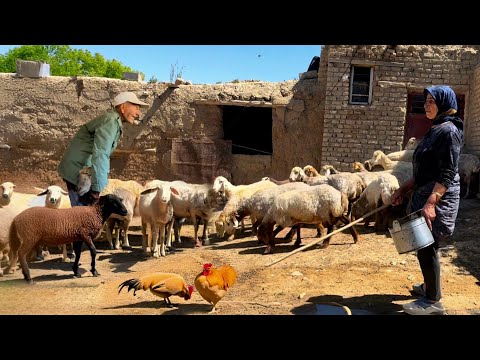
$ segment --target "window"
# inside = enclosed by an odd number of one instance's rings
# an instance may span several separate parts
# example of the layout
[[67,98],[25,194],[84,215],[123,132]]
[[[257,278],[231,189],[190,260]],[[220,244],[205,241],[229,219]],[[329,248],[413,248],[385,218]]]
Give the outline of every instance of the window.
[[373,69],[372,67],[352,66],[352,70],[350,88],[350,96],[349,100],[351,104],[370,104],[372,96],[372,89]]

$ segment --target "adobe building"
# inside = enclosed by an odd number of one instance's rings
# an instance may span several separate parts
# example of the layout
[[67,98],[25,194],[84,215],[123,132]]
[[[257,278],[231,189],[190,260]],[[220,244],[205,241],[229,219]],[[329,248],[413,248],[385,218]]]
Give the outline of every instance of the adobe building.
[[449,84],[459,97],[460,114],[465,120],[465,150],[480,155],[480,78],[478,46],[429,46],[379,45],[359,46],[331,45],[322,47],[319,69],[301,74],[300,79],[276,83],[246,81],[209,85],[179,85],[87,77],[49,77],[32,78],[14,74],[0,74],[0,182],[8,181],[44,186],[54,184],[63,185],[56,168],[65,148],[79,126],[110,108],[113,97],[121,91],[132,91],[151,106],[145,113],[140,126],[125,124],[121,142],[111,158],[112,171],[110,177],[143,182],[154,179],[206,182],[219,175],[227,177],[235,184],[251,183],[267,176],[285,180],[293,166],[313,165],[318,168],[328,163],[345,171],[353,161],[365,161],[378,149],[388,152],[399,150],[410,136],[421,137],[429,129],[423,111],[423,88],[433,84]]

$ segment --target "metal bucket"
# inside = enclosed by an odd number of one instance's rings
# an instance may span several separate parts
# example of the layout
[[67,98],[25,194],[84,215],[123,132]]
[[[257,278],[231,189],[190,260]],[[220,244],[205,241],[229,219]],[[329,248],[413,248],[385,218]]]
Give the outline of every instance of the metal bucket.
[[393,221],[393,228],[389,230],[395,245],[397,252],[400,254],[418,250],[428,246],[434,243],[434,239],[424,217],[417,215],[418,211],[417,212],[410,214],[403,218]]

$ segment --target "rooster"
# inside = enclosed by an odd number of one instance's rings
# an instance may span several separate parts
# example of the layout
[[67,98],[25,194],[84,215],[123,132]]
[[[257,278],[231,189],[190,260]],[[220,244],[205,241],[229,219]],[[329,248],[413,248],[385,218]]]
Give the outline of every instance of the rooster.
[[194,283],[196,289],[205,300],[213,305],[213,309],[209,312],[213,314],[216,310],[216,305],[225,295],[230,287],[235,283],[237,276],[235,269],[229,265],[225,265],[218,268],[213,268],[211,263],[207,263],[203,265],[203,271],[196,276]]
[[128,286],[128,293],[131,289],[135,289],[133,295],[135,296],[137,290],[145,290],[150,289],[151,292],[156,295],[163,298],[167,306],[168,307],[172,308],[173,304],[171,303],[170,296],[174,295],[182,297],[186,300],[189,300],[193,291],[193,286],[187,284],[182,276],[172,273],[153,273],[137,279],[130,279],[120,284],[118,293],[120,293],[124,286]]

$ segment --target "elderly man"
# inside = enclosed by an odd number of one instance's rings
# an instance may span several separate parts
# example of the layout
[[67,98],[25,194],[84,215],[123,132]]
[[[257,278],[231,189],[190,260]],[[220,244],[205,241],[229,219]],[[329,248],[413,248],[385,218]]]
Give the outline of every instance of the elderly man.
[[[59,174],[66,182],[69,195],[72,206],[89,206],[97,202],[100,193],[107,185],[110,168],[110,155],[116,148],[122,132],[123,123],[135,124],[141,115],[140,106],[150,106],[139,100],[133,92],[122,92],[113,99],[114,109],[110,110],[81,126],[71,141],[58,167]],[[79,172],[85,167],[91,167],[91,187],[89,191],[81,196],[77,191]]]

